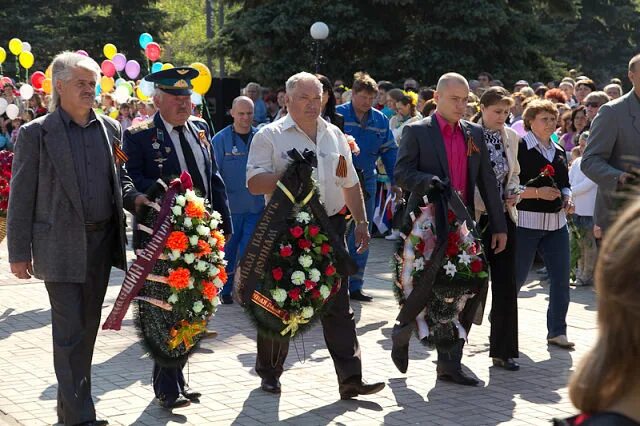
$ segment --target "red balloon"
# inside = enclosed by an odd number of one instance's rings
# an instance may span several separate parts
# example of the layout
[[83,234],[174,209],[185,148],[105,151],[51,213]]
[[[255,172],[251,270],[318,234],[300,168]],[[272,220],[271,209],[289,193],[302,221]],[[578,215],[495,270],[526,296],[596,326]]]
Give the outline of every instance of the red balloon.
[[101,64],[101,69],[103,74],[108,77],[113,77],[116,73],[116,69],[115,65],[112,61],[107,59],[108,60],[104,60]]
[[45,74],[41,71],[37,71],[32,74],[31,79],[31,85],[36,89],[42,89],[42,85],[44,81],[46,78]]
[[155,61],[159,59],[161,55],[161,49],[158,43],[154,42],[149,42],[145,48],[145,54],[148,59],[152,61]]

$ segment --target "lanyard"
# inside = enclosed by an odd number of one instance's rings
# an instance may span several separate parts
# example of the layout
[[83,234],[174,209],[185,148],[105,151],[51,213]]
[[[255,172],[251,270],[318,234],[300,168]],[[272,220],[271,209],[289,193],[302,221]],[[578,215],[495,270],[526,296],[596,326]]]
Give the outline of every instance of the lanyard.
[[[237,140],[235,139],[239,138],[232,125],[231,131],[232,133],[232,143],[233,145],[231,153],[233,155],[241,155],[243,154],[239,152],[237,145]],[[252,128],[251,130],[246,144],[248,150],[255,132]]]

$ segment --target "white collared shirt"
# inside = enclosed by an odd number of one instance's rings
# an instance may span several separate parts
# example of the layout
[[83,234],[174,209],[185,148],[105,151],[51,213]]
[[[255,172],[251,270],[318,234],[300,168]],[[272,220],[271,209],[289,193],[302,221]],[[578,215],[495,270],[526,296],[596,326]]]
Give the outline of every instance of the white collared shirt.
[[[318,167],[313,170],[312,177],[317,181],[320,192],[320,198],[329,216],[336,214],[346,205],[342,189],[352,187],[359,183],[358,177],[352,162],[351,153],[345,135],[335,126],[318,117],[316,140],[315,144],[295,122],[289,114],[280,119],[263,127],[257,132],[252,141],[248,157],[246,179],[247,183],[253,177],[262,173],[269,173],[282,174],[286,169],[291,161],[287,153],[290,149],[296,149],[301,153],[306,149],[315,152],[318,160]],[[347,164],[347,177],[336,177],[336,170],[341,156]],[[271,194],[265,194],[265,202],[269,202]]]
[[[199,142],[189,127],[188,123],[185,123],[183,132],[193,152],[196,162],[207,192],[207,196],[209,193],[209,183],[206,174],[206,165],[203,150]],[[179,161],[181,171],[188,171],[183,151],[180,142],[178,131],[162,117],[162,115],[158,112],[170,138]]]

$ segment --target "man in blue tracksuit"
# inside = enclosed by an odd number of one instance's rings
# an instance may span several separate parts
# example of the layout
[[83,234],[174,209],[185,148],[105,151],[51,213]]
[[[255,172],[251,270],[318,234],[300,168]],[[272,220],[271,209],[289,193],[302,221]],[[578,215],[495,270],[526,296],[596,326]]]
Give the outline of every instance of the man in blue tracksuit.
[[[398,147],[389,128],[389,122],[384,114],[372,107],[377,95],[377,85],[374,79],[364,72],[355,73],[354,79],[351,102],[338,106],[336,112],[344,115],[344,132],[354,137],[360,149],[360,153],[352,158],[356,168],[362,170],[364,175],[364,183],[363,192],[369,195],[365,202],[367,220],[371,222],[375,207],[376,179],[377,174],[376,165],[377,158],[381,158],[391,182],[392,188],[395,192],[399,192],[393,177]],[[371,301],[372,297],[362,292],[363,278],[369,252],[368,250],[358,255],[356,251],[353,229],[348,233],[348,244],[351,257],[355,260],[358,266],[358,272],[349,278],[350,299],[362,301]]]
[[257,130],[252,124],[254,113],[254,104],[252,100],[244,95],[233,100],[231,112],[234,122],[216,134],[212,140],[213,149],[220,173],[225,183],[234,232],[231,238],[226,244],[225,249],[228,279],[221,293],[221,300],[224,305],[234,303],[231,294],[233,287],[233,276],[237,260],[242,256],[264,207],[264,196],[250,194],[245,184],[247,158],[251,141]]

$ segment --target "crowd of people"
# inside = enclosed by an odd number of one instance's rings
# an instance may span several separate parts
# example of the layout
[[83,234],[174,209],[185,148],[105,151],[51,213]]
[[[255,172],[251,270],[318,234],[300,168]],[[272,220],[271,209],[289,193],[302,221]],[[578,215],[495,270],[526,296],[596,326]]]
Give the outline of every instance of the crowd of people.
[[[485,71],[470,81],[458,73],[445,73],[433,87],[409,78],[399,87],[388,81],[377,81],[365,72],[356,73],[349,89],[344,80],[306,73],[292,75],[281,89],[270,90],[250,81],[231,105],[232,124],[213,133],[190,100],[190,81],[198,72],[187,67],[153,73],[147,80],[156,84],[150,101],[131,100],[118,104],[109,93],[89,99],[62,88],[74,79],[98,80],[99,70],[92,61],[73,54],[61,54],[53,66],[54,97],[37,93],[27,102],[20,99],[16,84],[3,80],[3,99],[20,107],[20,118],[2,117],[1,145],[16,152],[13,186],[9,205],[9,258],[14,276],[28,279],[34,271],[45,280],[53,309],[55,366],[60,383],[58,414],[64,424],[98,424],[89,389],[80,378],[90,376],[90,365],[93,347],[110,265],[122,267],[122,259],[111,253],[123,216],[115,213],[112,198],[132,211],[149,202],[143,194],[154,180],[186,170],[225,223],[228,281],[221,293],[221,303],[231,304],[235,268],[249,242],[257,222],[288,163],[287,149],[298,147],[318,150],[317,178],[327,214],[338,229],[358,269],[339,292],[323,324],[326,342],[336,367],[342,399],[379,392],[385,385],[364,383],[355,323],[348,301],[372,302],[364,281],[370,235],[378,234],[392,240],[404,238],[399,229],[412,193],[423,195],[435,187],[451,187],[478,223],[491,272],[490,355],[494,366],[511,371],[519,370],[517,295],[526,281],[537,256],[545,266],[539,272],[548,285],[547,343],[568,350],[575,346],[568,338],[566,317],[570,299],[570,286],[597,286],[605,299],[606,311],[598,313],[601,326],[615,316],[619,327],[607,324],[602,333],[619,333],[635,318],[623,287],[630,282],[612,252],[630,253],[615,236],[629,225],[619,224],[611,228],[621,204],[618,194],[628,192],[637,181],[640,153],[634,119],[640,115],[640,54],[630,60],[628,77],[635,88],[624,95],[620,79],[598,83],[572,70],[562,80],[543,84],[517,80],[511,91]],[[79,189],[75,202],[58,203],[52,214],[46,200],[65,191],[55,177],[56,164],[34,169],[34,130],[55,124],[67,137],[84,141],[94,137],[99,124],[122,139],[127,162],[114,178],[105,178],[108,164],[75,168]],[[588,414],[614,408],[628,420],[640,416],[627,395],[638,386],[623,385],[624,375],[611,376],[614,382],[605,384],[602,363],[612,362],[608,349],[596,348],[572,383],[572,396]],[[181,367],[153,366],[155,395],[166,409],[182,407],[201,396],[186,384]],[[264,391],[277,394],[289,345],[258,334],[256,367]],[[477,386],[478,380],[462,371],[463,335],[453,347],[438,347],[437,379],[464,385]],[[417,313],[403,307],[392,332],[393,349],[390,357],[401,372],[408,370],[408,346]],[[85,336],[77,342],[82,363],[69,366],[63,361],[76,355],[55,329],[73,321],[72,333]],[[95,146],[80,144],[72,149],[69,165],[99,156]],[[78,285],[92,281],[91,319],[80,321],[83,294]],[[79,206],[86,220],[75,228],[60,227],[48,217],[75,218]],[[630,351],[639,356],[637,331],[627,333]],[[587,395],[591,386],[606,387],[601,401]],[[70,259],[84,261],[73,276],[67,274]],[[91,236],[85,248],[78,249],[74,240],[84,233]],[[618,294],[606,289],[608,276],[617,283]],[[106,188],[87,188],[86,181],[94,178]],[[56,236],[37,241],[31,230]],[[607,258],[597,253],[604,237],[610,237],[603,246]],[[624,371],[632,378],[632,355]],[[589,367],[602,372],[602,377],[592,378]],[[472,322],[461,321],[466,337]]]

